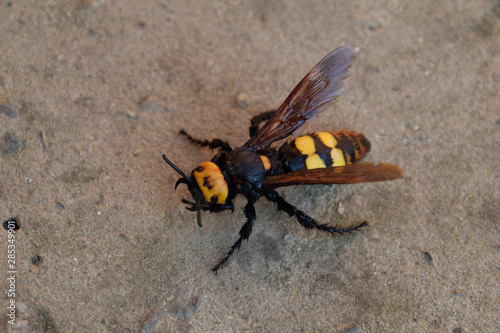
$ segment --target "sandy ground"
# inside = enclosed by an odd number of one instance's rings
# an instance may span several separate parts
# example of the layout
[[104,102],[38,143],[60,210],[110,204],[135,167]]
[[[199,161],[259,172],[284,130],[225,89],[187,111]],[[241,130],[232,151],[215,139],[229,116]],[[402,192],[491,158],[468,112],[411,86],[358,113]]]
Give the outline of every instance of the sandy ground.
[[[500,4],[499,0],[457,1],[264,1],[108,1],[104,0],[42,1],[0,0],[0,219],[16,218],[21,228],[15,232],[15,267],[7,266],[8,232],[1,228],[2,267],[0,332],[500,332],[500,97]],[[304,131],[354,129],[366,134],[373,146],[368,161],[396,163],[406,171],[403,181],[345,186],[302,186],[279,191],[284,197],[320,221],[344,226],[367,219],[371,226],[351,235],[335,237],[305,229],[264,199],[256,204],[257,220],[252,237],[216,276],[210,270],[236,239],[243,221],[244,199],[237,199],[235,213],[203,214],[204,228],[197,227],[195,214],[186,211],[180,199],[188,195],[185,186],[173,191],[178,175],[160,159],[164,152],[186,173],[214,153],[194,146],[176,134],[182,128],[199,137],[221,137],[237,147],[247,140],[249,120],[255,114],[278,106],[303,76],[328,52],[346,43],[361,49],[339,102],[310,122]],[[8,270],[16,270],[15,298],[9,296]],[[15,299],[15,327],[8,323],[7,305]],[[240,94],[247,94],[247,100],[236,102]]]

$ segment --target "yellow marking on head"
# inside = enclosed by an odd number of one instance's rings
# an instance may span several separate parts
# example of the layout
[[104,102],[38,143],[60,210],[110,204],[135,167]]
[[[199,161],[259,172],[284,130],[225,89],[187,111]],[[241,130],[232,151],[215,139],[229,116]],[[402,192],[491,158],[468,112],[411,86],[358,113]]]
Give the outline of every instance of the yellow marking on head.
[[305,159],[306,168],[309,169],[325,168],[326,166],[324,162],[318,154],[313,154],[309,156],[308,156],[306,160]]
[[218,197],[216,203],[219,204],[224,202],[228,195],[228,187],[223,175],[220,169],[215,163],[207,161],[202,163],[200,167],[196,168],[193,172],[194,177],[207,203],[211,203],[211,198],[214,196]]
[[337,141],[331,133],[327,132],[318,132],[316,134],[320,141],[326,146],[330,148],[332,148],[336,146],[337,145]]
[[268,158],[266,157],[268,156],[263,155],[259,155],[260,158],[264,167],[264,168],[266,171],[270,169],[271,167],[271,165]]
[[345,166],[346,164],[346,160],[345,162],[344,156],[341,150],[337,148],[333,148],[331,151],[331,158],[333,163],[332,166]]
[[295,139],[295,147],[299,150],[301,154],[306,155],[311,155],[315,153],[316,149],[314,143],[314,139],[311,137],[306,135],[306,136],[299,137]]

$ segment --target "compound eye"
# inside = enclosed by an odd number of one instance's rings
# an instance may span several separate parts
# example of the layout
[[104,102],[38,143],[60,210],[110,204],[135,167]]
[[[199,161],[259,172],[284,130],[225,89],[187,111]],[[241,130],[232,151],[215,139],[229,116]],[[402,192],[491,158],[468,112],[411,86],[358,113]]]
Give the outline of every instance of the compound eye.
[[224,202],[228,195],[228,187],[224,177],[219,167],[215,163],[211,162],[203,162],[200,166],[193,170],[193,175],[195,179],[197,184],[201,191],[207,203],[213,204],[220,204]]

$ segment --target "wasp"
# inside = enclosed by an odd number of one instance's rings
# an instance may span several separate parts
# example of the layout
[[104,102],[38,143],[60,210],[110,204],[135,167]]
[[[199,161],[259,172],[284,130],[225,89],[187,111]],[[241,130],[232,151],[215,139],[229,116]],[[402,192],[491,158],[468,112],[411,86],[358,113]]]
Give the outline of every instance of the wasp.
[[183,130],[179,133],[196,145],[218,150],[217,154],[209,161],[201,163],[188,176],[163,154],[163,159],[182,177],[175,183],[175,189],[180,184],[186,184],[192,196],[191,200],[181,199],[187,210],[197,212],[197,224],[201,227],[201,211],[218,212],[226,210],[234,211],[233,199],[239,194],[243,195],[247,201],[244,210],[246,221],[239,232],[239,237],[226,255],[212,270],[217,272],[240,247],[243,240],[248,240],[256,218],[254,203],[262,197],[276,204],[278,209],[297,219],[302,226],[308,229],[316,229],[333,234],[349,233],[368,225],[366,221],[362,223],[343,228],[320,223],[282,198],[276,189],[284,186],[314,184],[349,184],[387,181],[403,178],[403,171],[398,165],[384,163],[376,164],[361,161],[370,150],[371,144],[364,135],[354,131],[316,132],[298,137],[277,147],[271,146],[274,142],[284,139],[297,131],[305,122],[331,106],[337,99],[344,89],[344,81],[349,75],[349,69],[354,62],[358,51],[347,45],[335,50],[322,59],[297,85],[279,108],[259,114],[251,119],[250,139],[239,148],[233,149],[228,142],[221,139],[201,140],[193,137]]

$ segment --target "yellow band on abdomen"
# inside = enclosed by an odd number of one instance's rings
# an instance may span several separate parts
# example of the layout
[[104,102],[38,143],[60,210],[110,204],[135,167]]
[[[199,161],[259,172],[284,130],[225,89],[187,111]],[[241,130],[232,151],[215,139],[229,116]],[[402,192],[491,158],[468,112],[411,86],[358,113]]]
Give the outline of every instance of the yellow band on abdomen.
[[305,136],[299,137],[295,139],[295,147],[299,150],[301,154],[310,156],[316,152],[316,150],[313,137],[306,135],[308,136]]
[[305,159],[306,168],[309,169],[325,168],[326,167],[325,163],[318,154],[313,154],[309,156],[308,156],[306,160]]

